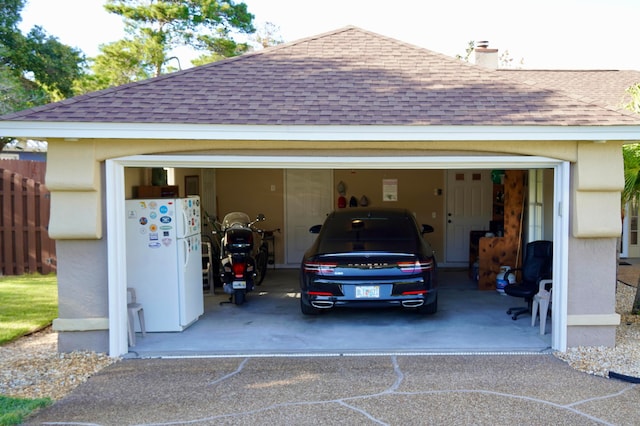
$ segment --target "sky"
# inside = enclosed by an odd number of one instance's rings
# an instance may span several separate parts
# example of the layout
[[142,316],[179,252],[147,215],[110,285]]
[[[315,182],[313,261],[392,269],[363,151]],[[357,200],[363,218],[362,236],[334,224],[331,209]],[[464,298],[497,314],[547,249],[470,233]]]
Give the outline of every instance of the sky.
[[[400,0],[396,2],[384,0],[243,0],[254,17],[256,27],[268,21],[279,27],[281,37],[288,42],[334,30],[351,25],[450,56],[463,55],[470,41],[489,40],[490,47],[509,52],[509,57],[530,69],[629,69],[640,70],[639,36],[637,30],[637,20],[640,15],[640,0]],[[123,25],[119,16],[107,13],[103,7],[107,0],[28,0],[22,14],[21,28],[24,34],[35,25],[39,25],[63,43],[80,49],[89,57],[97,55],[101,44],[112,42],[124,37]],[[183,51],[177,53],[183,68],[187,68],[193,54]]]

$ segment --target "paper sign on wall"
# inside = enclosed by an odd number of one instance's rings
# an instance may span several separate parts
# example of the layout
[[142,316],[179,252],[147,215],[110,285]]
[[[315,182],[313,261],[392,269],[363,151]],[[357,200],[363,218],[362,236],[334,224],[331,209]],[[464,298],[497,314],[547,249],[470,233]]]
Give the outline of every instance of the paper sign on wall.
[[383,201],[398,201],[398,196],[397,192],[398,186],[397,179],[383,179]]

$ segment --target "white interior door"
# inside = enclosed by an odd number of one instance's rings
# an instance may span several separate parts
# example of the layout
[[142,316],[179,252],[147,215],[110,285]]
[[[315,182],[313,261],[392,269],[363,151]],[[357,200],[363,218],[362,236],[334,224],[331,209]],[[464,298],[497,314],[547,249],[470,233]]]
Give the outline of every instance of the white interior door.
[[285,175],[285,203],[286,219],[285,223],[286,233],[286,265],[299,266],[304,253],[311,245],[317,235],[309,233],[309,228],[314,225],[323,223],[326,216],[332,209],[332,170],[307,170],[287,169]]
[[447,170],[447,215],[446,238],[446,263],[462,263],[467,264],[469,260],[469,239],[470,231],[488,229],[492,215],[492,186],[490,170]]

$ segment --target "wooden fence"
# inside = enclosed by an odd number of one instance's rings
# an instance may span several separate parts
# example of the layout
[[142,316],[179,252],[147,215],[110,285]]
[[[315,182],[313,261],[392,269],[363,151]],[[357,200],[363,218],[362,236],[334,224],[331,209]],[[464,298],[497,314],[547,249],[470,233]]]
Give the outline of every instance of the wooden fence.
[[[50,212],[50,194],[43,183],[24,176],[14,170],[0,168],[0,206],[2,213],[0,221],[0,275],[20,275],[28,273],[40,273],[45,274],[56,272],[56,263],[55,242],[50,239],[47,231]],[[41,166],[28,165],[33,169],[40,167],[44,168],[44,162]],[[15,165],[20,162],[14,160]]]
[[10,170],[21,175],[25,178],[33,179],[34,181],[45,184],[46,163],[38,161],[14,160],[6,160],[0,159],[0,169]]

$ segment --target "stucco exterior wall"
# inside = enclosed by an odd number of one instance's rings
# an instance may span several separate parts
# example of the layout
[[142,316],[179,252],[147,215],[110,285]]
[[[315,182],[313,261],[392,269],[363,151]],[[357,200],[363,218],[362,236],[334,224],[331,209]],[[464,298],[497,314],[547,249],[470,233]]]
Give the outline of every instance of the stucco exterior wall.
[[96,159],[95,140],[80,144],[63,140],[57,140],[49,145],[46,178],[48,185],[55,189],[51,190],[51,214],[48,232],[52,239],[100,239],[102,235],[102,206],[100,168],[102,163]]
[[106,239],[99,240],[59,240],[56,244],[58,260],[58,284],[59,313],[52,325],[58,333],[58,340],[59,350],[63,352],[69,352],[80,348],[100,352],[108,352],[108,314],[109,310],[107,262],[107,246]]
[[[361,155],[376,152],[380,155],[392,155],[399,152],[416,152],[487,153],[500,153],[545,156],[575,162],[582,146],[570,141],[529,142],[523,141],[469,142],[338,142],[334,141],[317,143],[289,141],[217,141],[99,140],[91,139],[75,141],[52,139],[49,143],[49,159],[46,178],[51,195],[52,205],[49,233],[53,239],[98,239],[102,237],[101,228],[103,209],[101,204],[99,171],[101,163],[107,159],[130,155],[156,153],[175,153],[196,151],[203,154],[221,154],[225,152],[238,153],[256,150],[263,152],[302,152],[308,155],[334,155],[338,152],[357,152]],[[76,223],[67,220],[80,207],[87,212]],[[586,194],[579,201],[586,205],[593,198]],[[581,223],[580,233],[593,223]],[[603,152],[611,148],[612,144],[602,144],[605,148]],[[603,174],[605,181],[615,174]],[[603,230],[599,229],[598,234],[602,237]]]
[[569,278],[567,316],[567,347],[584,346],[615,346],[615,340],[616,326],[621,318],[615,312],[616,260],[615,256],[617,240],[613,238],[601,238],[587,239],[570,238],[569,245],[569,259],[568,272]]
[[579,238],[591,238],[618,237],[621,232],[621,216],[620,193],[624,185],[624,167],[622,155],[622,146],[614,143],[578,142],[577,147],[577,160],[574,165],[573,180],[574,185],[572,206],[572,234]]
[[103,200],[104,182],[102,168],[105,159],[137,154],[198,152],[204,155],[242,152],[283,153],[298,152],[307,155],[335,155],[339,152],[353,152],[363,155],[429,154],[470,155],[482,153],[520,154],[555,158],[572,162],[571,231],[569,254],[568,344],[613,345],[615,336],[615,240],[620,234],[619,192],[623,186],[621,144],[616,142],[599,143],[563,141],[535,142],[518,141],[478,142],[341,142],[183,141],[161,141],[93,140],[67,141],[49,140],[49,160],[46,179],[52,198],[50,235],[58,240],[59,252],[60,316],[53,325],[60,333],[61,350],[86,349],[105,351],[108,344],[108,326],[105,322],[108,312],[106,258],[106,244],[103,231],[105,206]]
[[624,185],[622,150],[621,144],[607,143],[580,142],[576,144],[577,160],[571,167],[571,235],[569,239],[567,329],[567,347],[586,345],[596,346],[600,345],[611,346],[615,345],[615,328],[619,321],[619,315],[615,312],[616,256],[616,244],[621,232],[620,201],[620,192]]

